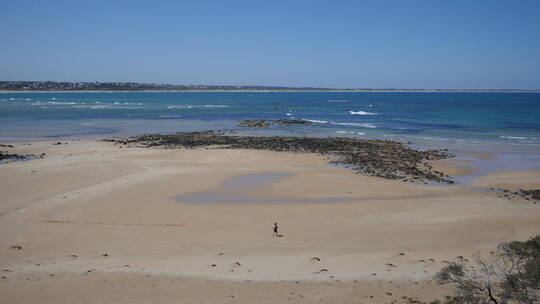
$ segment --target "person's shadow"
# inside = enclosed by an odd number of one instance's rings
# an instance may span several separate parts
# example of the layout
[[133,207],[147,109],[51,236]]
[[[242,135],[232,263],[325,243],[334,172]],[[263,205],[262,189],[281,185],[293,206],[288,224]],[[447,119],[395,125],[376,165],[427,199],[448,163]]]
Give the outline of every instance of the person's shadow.
[[284,237],[284,235],[282,234],[278,234],[273,236],[277,237]]

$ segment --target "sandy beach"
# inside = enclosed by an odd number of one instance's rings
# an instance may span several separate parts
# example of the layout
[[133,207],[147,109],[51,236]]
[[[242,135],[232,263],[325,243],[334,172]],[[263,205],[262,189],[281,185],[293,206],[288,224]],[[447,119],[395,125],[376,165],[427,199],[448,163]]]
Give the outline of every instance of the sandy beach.
[[[474,255],[487,253],[501,242],[526,239],[540,232],[540,205],[518,198],[509,199],[478,188],[540,189],[540,171],[499,171],[478,177],[466,184],[448,185],[429,185],[388,180],[356,174],[354,170],[328,164],[329,159],[323,155],[250,150],[137,148],[90,140],[76,140],[57,145],[52,142],[13,143],[14,147],[1,149],[18,154],[47,154],[44,158],[0,165],[0,293],[5,303],[275,303],[406,303],[408,297],[427,302],[442,297],[450,291],[432,281],[434,274],[450,262],[472,260]],[[434,166],[452,176],[461,176],[473,173],[465,160],[443,160]],[[278,222],[280,237],[271,236],[274,222]]]

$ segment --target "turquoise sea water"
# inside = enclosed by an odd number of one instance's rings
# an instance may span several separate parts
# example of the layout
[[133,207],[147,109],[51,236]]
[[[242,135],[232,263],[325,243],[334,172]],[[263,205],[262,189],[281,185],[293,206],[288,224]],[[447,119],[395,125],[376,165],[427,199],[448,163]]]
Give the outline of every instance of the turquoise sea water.
[[[0,140],[32,140],[39,139],[125,136],[148,133],[223,129],[234,130],[241,134],[317,136],[346,136],[364,138],[375,138],[406,141],[436,141],[540,145],[540,93],[403,93],[269,92],[131,92],[97,93],[0,93]],[[311,125],[274,126],[267,129],[253,129],[238,127],[237,122],[246,119],[299,119],[313,121]]]

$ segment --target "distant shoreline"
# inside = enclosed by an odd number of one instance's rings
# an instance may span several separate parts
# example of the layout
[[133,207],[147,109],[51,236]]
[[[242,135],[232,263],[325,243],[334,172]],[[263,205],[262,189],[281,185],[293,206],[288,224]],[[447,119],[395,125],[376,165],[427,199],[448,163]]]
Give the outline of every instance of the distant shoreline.
[[226,92],[237,93],[246,92],[255,93],[259,92],[263,93],[276,92],[292,93],[296,92],[301,93],[307,93],[311,92],[316,93],[349,93],[361,92],[370,93],[449,93],[540,93],[540,90],[446,90],[440,89],[442,90],[401,89],[351,89],[319,90],[311,90],[293,89],[289,90],[285,89],[281,90],[214,90],[208,89],[210,90],[0,90],[0,93],[129,93],[138,92],[157,93],[162,92],[166,93],[175,92],[199,93],[208,92]]

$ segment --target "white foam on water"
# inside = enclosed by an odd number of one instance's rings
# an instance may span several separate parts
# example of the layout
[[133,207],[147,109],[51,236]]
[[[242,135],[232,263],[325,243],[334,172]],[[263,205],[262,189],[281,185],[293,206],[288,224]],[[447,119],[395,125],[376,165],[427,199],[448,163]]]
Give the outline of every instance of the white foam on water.
[[336,123],[332,122],[331,124],[347,126],[351,126],[367,128],[376,128],[378,127],[374,125],[369,123]]
[[528,139],[528,137],[518,136],[499,136],[499,138],[514,139],[524,140]]
[[352,115],[379,115],[376,113],[362,111],[350,111],[348,112]]
[[326,124],[330,123],[328,121],[318,120],[303,119],[301,120],[306,121],[314,123]]
[[194,107],[195,106],[189,105],[171,105],[166,107],[169,109],[190,109]]
[[368,128],[376,128],[378,127],[372,124],[368,123],[341,122],[331,122],[322,120],[318,120],[302,119],[304,121],[313,122],[311,123],[329,124],[347,126],[359,127]]
[[75,102],[64,102],[52,101],[46,102],[39,101],[29,104],[33,106],[50,105],[75,105],[79,103]]
[[206,108],[227,108],[231,106],[226,105],[216,105],[208,104],[203,106]]
[[182,116],[174,115],[162,115],[164,116],[159,116],[159,118],[182,118]]

